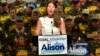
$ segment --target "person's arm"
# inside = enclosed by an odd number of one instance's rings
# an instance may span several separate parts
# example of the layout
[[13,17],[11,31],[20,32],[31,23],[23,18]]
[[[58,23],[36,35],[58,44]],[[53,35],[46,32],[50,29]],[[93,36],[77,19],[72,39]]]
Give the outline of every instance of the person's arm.
[[62,35],[66,34],[66,29],[64,20],[61,20],[60,30]]
[[35,33],[33,34],[38,35],[40,35],[41,27],[42,25],[40,20],[38,20]]
[[92,30],[89,28],[86,30],[86,37],[90,39],[93,39],[97,38],[97,32],[94,33],[90,31]]
[[97,37],[97,34],[92,34],[88,33],[87,36],[87,38],[89,38],[93,39]]

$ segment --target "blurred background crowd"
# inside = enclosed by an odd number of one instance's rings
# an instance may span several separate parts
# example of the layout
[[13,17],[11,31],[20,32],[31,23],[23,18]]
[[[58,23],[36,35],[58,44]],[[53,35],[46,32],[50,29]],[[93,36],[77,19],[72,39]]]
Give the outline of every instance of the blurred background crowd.
[[[46,13],[46,4],[50,1],[55,1],[57,5],[57,9],[59,12],[62,18],[64,18],[65,23],[66,27],[66,31],[68,36],[68,45],[74,44],[80,42],[87,42],[89,45],[90,56],[95,55],[96,55],[96,52],[99,53],[95,50],[98,48],[100,48],[100,0],[38,0],[27,2],[23,0],[16,0],[13,2],[10,0],[8,0],[12,2],[13,3],[8,3],[7,0],[4,1],[0,0],[0,56],[12,56],[27,55],[28,53],[28,56],[37,56],[36,51],[37,53],[37,41],[34,35],[34,31],[35,31],[38,18],[42,16]],[[100,53],[100,50],[99,51]]]

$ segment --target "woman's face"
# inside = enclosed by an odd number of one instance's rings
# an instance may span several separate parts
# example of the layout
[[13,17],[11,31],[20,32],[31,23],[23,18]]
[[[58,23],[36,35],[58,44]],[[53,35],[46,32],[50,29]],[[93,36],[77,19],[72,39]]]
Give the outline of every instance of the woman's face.
[[77,31],[74,31],[72,34],[74,40],[77,39],[78,39],[79,35]]
[[88,14],[82,14],[82,21],[87,21],[89,16]]
[[32,15],[32,19],[34,20],[38,20],[39,16],[37,12],[33,12]]
[[58,0],[58,5],[62,5],[62,0]]
[[34,10],[30,7],[27,8],[27,13],[32,13],[32,10]]
[[20,21],[16,22],[16,24],[18,29],[22,29],[24,25],[22,21]]
[[76,3],[78,4],[73,4],[73,9],[75,10],[79,10],[81,5],[79,4],[81,3]]
[[10,11],[10,15],[13,17],[17,16],[16,15],[16,9],[12,9],[14,10]]
[[99,21],[95,21],[91,23],[92,25],[92,27],[98,27],[99,25]]
[[73,24],[72,20],[68,19],[67,21],[66,19],[65,25],[66,23],[66,27],[70,28],[74,25]]
[[47,12],[48,16],[52,16],[54,14],[55,10],[55,5],[53,3],[49,3],[47,7]]
[[25,38],[22,36],[18,38],[18,41],[19,45],[24,45],[25,43]]

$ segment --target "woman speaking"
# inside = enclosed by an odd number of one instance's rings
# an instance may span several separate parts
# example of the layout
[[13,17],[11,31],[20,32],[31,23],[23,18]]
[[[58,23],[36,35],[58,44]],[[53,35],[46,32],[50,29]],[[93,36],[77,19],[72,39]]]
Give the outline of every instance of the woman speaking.
[[61,35],[59,34],[63,35],[66,34],[65,25],[63,18],[61,18],[61,16],[58,10],[57,9],[56,3],[52,2],[49,2],[47,5],[46,9],[46,13],[45,16],[39,18],[38,22],[37,23],[36,32],[35,30],[35,35]]

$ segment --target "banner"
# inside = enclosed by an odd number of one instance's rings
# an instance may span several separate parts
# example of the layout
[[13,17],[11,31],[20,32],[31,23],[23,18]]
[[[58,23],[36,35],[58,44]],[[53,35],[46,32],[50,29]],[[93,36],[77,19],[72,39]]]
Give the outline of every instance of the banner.
[[89,50],[88,45],[87,43],[75,43],[77,44],[69,45],[68,48],[68,55],[77,55],[75,56],[79,55],[84,56],[89,56],[89,52],[88,48]]
[[39,36],[38,39],[38,51],[39,55],[56,55],[63,54],[67,54],[67,35],[58,35],[56,36]]

